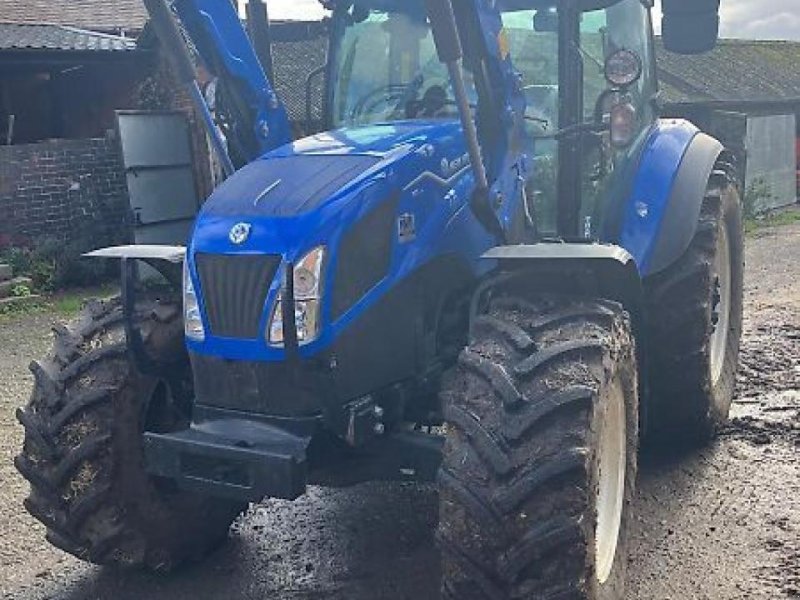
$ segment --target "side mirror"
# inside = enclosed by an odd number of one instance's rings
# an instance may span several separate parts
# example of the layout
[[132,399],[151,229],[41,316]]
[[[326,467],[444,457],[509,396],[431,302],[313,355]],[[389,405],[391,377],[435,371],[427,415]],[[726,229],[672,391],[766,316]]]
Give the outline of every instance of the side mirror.
[[663,10],[662,35],[665,48],[669,51],[680,54],[698,54],[712,50],[716,45],[719,35],[719,16],[720,0],[663,0]]
[[451,0],[425,0],[426,7],[439,59],[443,63],[448,64],[455,63],[463,57],[463,50],[460,39]]

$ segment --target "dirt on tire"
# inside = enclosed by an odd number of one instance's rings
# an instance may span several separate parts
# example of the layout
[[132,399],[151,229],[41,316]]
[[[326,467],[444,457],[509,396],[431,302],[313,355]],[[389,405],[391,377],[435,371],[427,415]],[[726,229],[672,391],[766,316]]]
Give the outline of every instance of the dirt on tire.
[[179,491],[148,476],[143,467],[142,431],[148,425],[169,431],[187,424],[191,394],[191,378],[184,346],[180,303],[143,298],[135,307],[133,321],[145,352],[167,367],[162,376],[142,374],[132,365],[129,350],[132,344],[126,330],[120,299],[90,302],[72,326],[56,325],[54,348],[46,359],[33,361],[30,366],[35,382],[29,403],[15,413],[26,434],[22,451],[14,460],[15,467],[30,484],[31,492],[24,502],[26,510],[47,528],[46,539],[54,546],[85,561],[118,567],[145,567],[164,572],[187,560],[201,557],[227,539],[228,528],[242,508],[238,505]]
[[[739,357],[743,307],[742,301],[744,260],[742,242],[744,237],[740,197],[734,182],[736,178],[719,164],[710,179],[703,203],[696,234],[685,254],[672,266],[645,281],[645,289],[648,306],[648,361],[651,399],[648,411],[647,442],[668,444],[678,438],[694,444],[701,444],[709,440],[727,419],[735,389],[737,365]],[[713,372],[713,340],[716,327],[728,327],[717,376]],[[722,253],[731,271],[725,275],[730,291],[721,310],[728,311],[723,319],[719,309],[721,274],[716,272]]]
[[[625,583],[629,510],[634,492],[638,447],[637,370],[630,321],[620,305],[595,299],[567,296],[504,296],[500,288],[487,313],[475,319],[471,343],[459,358],[459,365],[446,376],[442,394],[448,431],[440,477],[440,520],[438,534],[442,555],[444,600],[481,600],[505,598],[591,598],[615,600],[621,597]],[[617,547],[597,558],[596,532],[600,528],[598,491],[601,487],[602,467],[625,488],[617,497],[622,512],[612,516],[614,536],[620,531]],[[620,446],[626,460],[615,477],[599,451],[604,427],[622,430]],[[613,423],[608,415],[617,415],[620,423]]]

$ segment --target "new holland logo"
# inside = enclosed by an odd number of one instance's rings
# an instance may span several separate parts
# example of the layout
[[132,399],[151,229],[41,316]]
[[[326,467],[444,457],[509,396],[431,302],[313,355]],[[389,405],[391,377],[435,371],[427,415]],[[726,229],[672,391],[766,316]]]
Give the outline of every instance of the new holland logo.
[[232,227],[229,233],[229,239],[233,244],[240,245],[247,241],[249,239],[252,229],[252,225],[248,223],[238,223]]

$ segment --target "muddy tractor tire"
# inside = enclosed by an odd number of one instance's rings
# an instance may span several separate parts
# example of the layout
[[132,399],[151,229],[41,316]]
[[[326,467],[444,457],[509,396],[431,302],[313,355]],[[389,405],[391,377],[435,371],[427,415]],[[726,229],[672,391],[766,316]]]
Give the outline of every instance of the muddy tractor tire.
[[47,538],[53,545],[81,559],[99,564],[169,570],[185,561],[200,558],[226,539],[230,525],[243,507],[226,502],[183,493],[166,482],[149,477],[143,466],[142,433],[145,427],[167,432],[185,424],[192,393],[190,372],[184,348],[180,303],[162,303],[156,300],[140,300],[135,309],[135,326],[140,330],[147,352],[157,361],[174,366],[163,379],[140,374],[130,362],[120,301],[90,302],[73,327],[57,327],[53,353],[47,360],[31,363],[35,382],[31,400],[17,415],[25,430],[24,448],[14,462],[32,489],[24,504],[28,512],[47,527]]
[[648,322],[648,352],[651,400],[648,406],[648,437],[658,444],[678,441],[701,444],[713,438],[718,428],[727,420],[734,395],[742,331],[743,303],[744,241],[742,210],[739,193],[730,175],[720,165],[709,181],[696,234],[688,250],[676,264],[645,282]]
[[443,383],[447,436],[440,475],[440,521],[438,534],[443,566],[442,598],[453,600],[502,600],[514,598],[572,598],[607,600],[623,598],[627,555],[627,536],[637,468],[638,419],[637,368],[629,318],[619,305],[607,301],[558,296],[524,300],[513,297],[498,297],[474,324],[471,342]]

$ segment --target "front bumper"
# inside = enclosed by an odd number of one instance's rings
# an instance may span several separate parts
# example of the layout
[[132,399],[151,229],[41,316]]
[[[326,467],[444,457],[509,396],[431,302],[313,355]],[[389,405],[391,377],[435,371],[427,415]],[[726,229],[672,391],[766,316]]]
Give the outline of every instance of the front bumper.
[[266,497],[293,500],[304,494],[308,484],[336,487],[346,487],[373,480],[434,482],[440,465],[443,437],[412,431],[398,431],[376,438],[359,448],[350,447],[320,429],[320,423],[314,420],[270,423],[260,420],[254,415],[201,411],[204,421],[185,430],[166,434],[148,432],[144,434],[144,454],[146,469],[151,475],[172,480],[182,489],[203,495],[229,498],[241,501],[256,502]]
[[183,489],[204,494],[257,502],[265,497],[293,500],[305,493],[307,478],[307,450],[311,438],[298,436],[277,427],[244,419],[231,418],[192,425],[189,429],[169,434],[145,433],[144,438],[145,463],[149,472],[153,475],[172,479]]

